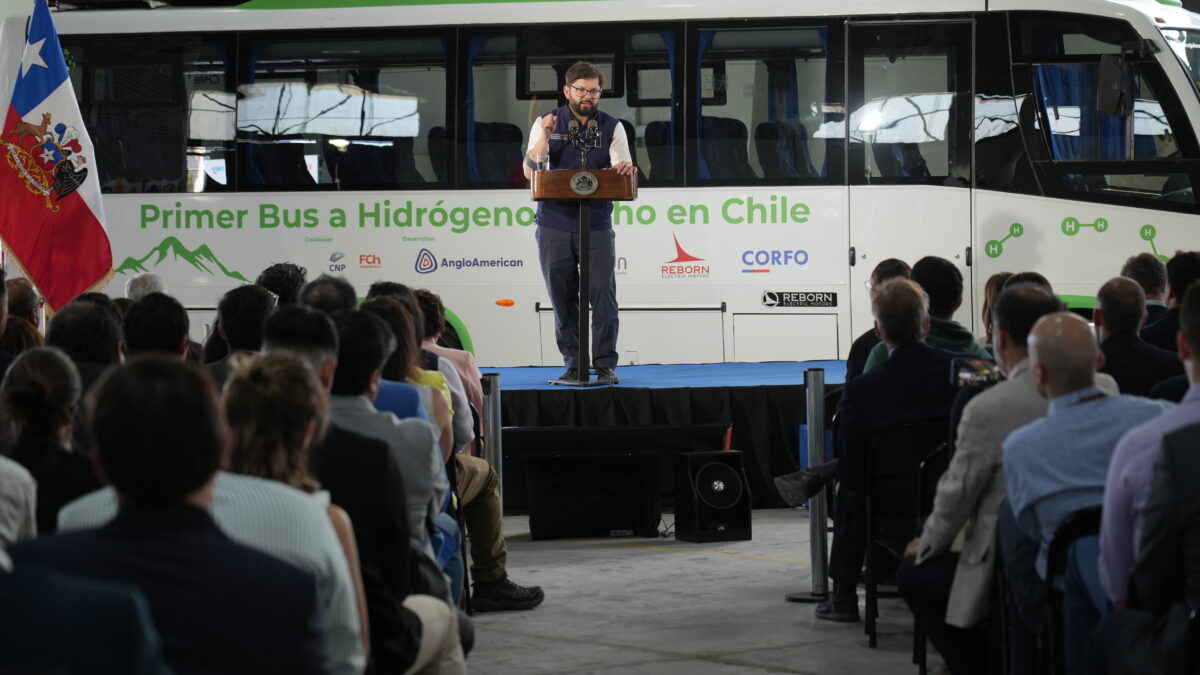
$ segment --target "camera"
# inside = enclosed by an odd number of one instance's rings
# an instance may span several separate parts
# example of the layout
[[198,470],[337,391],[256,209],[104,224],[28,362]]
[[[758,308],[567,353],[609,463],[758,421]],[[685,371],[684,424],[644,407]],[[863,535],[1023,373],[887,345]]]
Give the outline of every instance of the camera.
[[953,360],[951,364],[951,379],[953,384],[958,387],[977,386],[988,387],[1003,380],[1004,375],[998,364],[983,359],[960,357]]

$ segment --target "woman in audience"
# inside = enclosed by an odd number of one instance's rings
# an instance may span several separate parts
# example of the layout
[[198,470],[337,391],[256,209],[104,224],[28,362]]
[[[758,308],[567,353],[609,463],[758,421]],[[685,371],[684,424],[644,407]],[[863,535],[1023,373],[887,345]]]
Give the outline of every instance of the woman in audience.
[[327,506],[329,517],[346,556],[355,590],[364,649],[369,652],[369,636],[367,610],[358,555],[351,522],[343,509],[329,503],[329,493],[320,490],[320,486],[310,472],[310,448],[324,435],[329,423],[328,399],[312,370],[301,361],[280,355],[268,355],[260,358],[238,358],[224,391],[224,408],[233,433],[233,450],[229,467],[232,472],[278,481],[311,494]]
[[997,297],[1007,281],[1014,275],[1009,272],[1000,272],[990,276],[985,285],[981,314],[985,335],[984,345],[990,352],[994,352],[993,341],[992,311]]
[[9,433],[16,439],[8,454],[28,471],[37,483],[36,506],[38,534],[42,535],[57,531],[57,511],[67,503],[100,487],[87,455],[69,450],[81,386],[79,376],[72,362],[55,347],[35,347],[19,355],[9,368],[0,387],[0,402]]
[[42,346],[43,338],[32,323],[22,317],[10,316],[6,322],[4,332],[0,336],[0,351],[5,352],[14,356],[32,348]]

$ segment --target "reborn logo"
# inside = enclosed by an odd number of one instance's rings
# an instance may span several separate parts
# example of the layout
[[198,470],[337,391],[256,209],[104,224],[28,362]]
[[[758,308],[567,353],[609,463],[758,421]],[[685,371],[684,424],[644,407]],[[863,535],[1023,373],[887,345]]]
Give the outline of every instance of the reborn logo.
[[692,256],[683,249],[678,240],[677,235],[673,235],[677,256],[672,260],[668,261],[661,266],[661,276],[665,279],[683,279],[706,278],[710,277],[710,265],[690,264],[705,262],[703,258]]
[[434,272],[438,267],[438,263],[435,255],[429,249],[422,248],[418,254],[415,265],[415,271],[420,274],[428,274]]

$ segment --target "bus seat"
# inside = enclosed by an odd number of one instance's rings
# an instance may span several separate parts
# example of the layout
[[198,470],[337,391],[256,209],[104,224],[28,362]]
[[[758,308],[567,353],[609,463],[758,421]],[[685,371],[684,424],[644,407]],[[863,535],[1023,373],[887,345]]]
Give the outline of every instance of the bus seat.
[[438,183],[447,183],[450,179],[450,155],[452,146],[445,127],[439,126],[430,128],[427,137],[427,145],[431,164]]
[[646,125],[644,140],[648,158],[650,162],[650,171],[649,178],[656,180],[669,180],[674,177],[673,158],[673,142],[670,123],[666,121],[653,121]]
[[920,152],[918,144],[912,143],[874,143],[871,147],[874,158],[881,177],[896,178],[927,178],[931,175],[925,161]]
[[276,142],[300,139],[309,140],[301,135],[273,135],[256,132],[239,132],[238,136],[245,156],[251,185],[311,185],[317,182],[308,171],[305,150],[307,143]]
[[501,182],[506,184],[510,182],[514,166],[519,166],[524,155],[522,145],[523,135],[519,127],[510,123],[498,122],[475,122],[475,155],[479,174],[477,179],[481,182]]
[[702,121],[700,152],[708,168],[710,179],[744,179],[757,177],[748,160],[748,134],[745,124],[738,119],[703,116]]
[[[424,178],[416,168],[413,152],[414,137],[396,137],[388,139],[376,137],[355,137],[347,139],[352,143],[342,150],[322,140],[321,147],[331,179],[343,187],[363,185],[424,183]],[[354,141],[389,141],[391,146],[360,143]]]
[[755,145],[764,176],[768,178],[785,178],[812,177],[816,175],[807,146],[807,130],[797,122],[775,120],[761,123],[755,128]]
[[628,143],[629,150],[634,167],[638,169],[640,175],[640,167],[638,166],[637,147],[637,136],[635,127],[632,123],[623,119],[619,120],[625,131]]

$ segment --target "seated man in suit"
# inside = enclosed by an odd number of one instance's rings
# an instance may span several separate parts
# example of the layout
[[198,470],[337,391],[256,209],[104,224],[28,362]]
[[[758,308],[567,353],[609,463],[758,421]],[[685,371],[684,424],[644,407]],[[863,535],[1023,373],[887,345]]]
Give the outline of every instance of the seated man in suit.
[[907,279],[893,279],[879,288],[871,304],[877,329],[891,356],[877,368],[845,384],[838,412],[841,420],[837,437],[838,475],[841,485],[830,565],[830,575],[834,583],[833,595],[817,607],[816,617],[836,621],[857,621],[859,617],[856,588],[869,542],[866,528],[864,495],[866,454],[870,437],[875,432],[901,423],[948,419],[949,409],[956,392],[950,376],[954,353],[930,347],[923,342],[930,326],[928,297],[919,285]]
[[[1003,289],[993,309],[993,337],[997,361],[1008,378],[979,394],[964,407],[958,429],[957,448],[945,473],[940,477],[932,509],[919,538],[910,543],[896,579],[901,592],[952,673],[965,674],[986,672],[989,657],[986,634],[978,627],[990,605],[995,525],[998,510],[1006,492],[1001,469],[1002,443],[1011,431],[1045,415],[1049,403],[1038,394],[1028,358],[1027,339],[1033,324],[1043,316],[1064,309],[1061,302],[1049,291],[1035,284],[1020,284]],[[964,529],[966,536],[960,553],[951,547]]]
[[1146,326],[1155,322],[1167,311],[1165,300],[1167,286],[1167,276],[1166,267],[1162,260],[1154,253],[1144,252],[1128,258],[1120,271],[1120,276],[1132,279],[1142,288],[1145,294],[1147,316],[1145,322]]
[[1142,289],[1135,281],[1124,277],[1115,277],[1104,284],[1097,293],[1093,319],[1101,350],[1104,355],[1104,365],[1099,371],[1111,375],[1118,383],[1121,393],[1145,397],[1159,382],[1183,373],[1183,366],[1174,351],[1163,350],[1148,344],[1137,333],[1146,316],[1145,302]]
[[[1003,467],[1009,508],[1001,507],[996,528],[1014,611],[1011,649],[1013,672],[1037,672],[1036,635],[1040,629],[1047,550],[1062,520],[1075,511],[1102,504],[1106,473],[1115,445],[1126,430],[1159,414],[1167,404],[1129,395],[1110,395],[1096,385],[1096,370],[1104,362],[1088,323],[1069,311],[1044,316],[1035,324],[1029,338],[1030,364],[1040,394],[1050,402],[1046,416],[1012,432],[1003,443]],[[1099,587],[1095,536],[1077,541],[1075,547],[1093,546],[1089,568],[1081,570],[1084,582]],[[1065,624],[1068,668],[1071,673],[1073,625],[1069,613]]]
[[218,389],[222,389],[229,375],[230,360],[236,354],[257,354],[261,348],[263,323],[274,309],[276,300],[267,289],[254,285],[243,285],[225,293],[218,304],[217,317],[214,329],[218,339],[223,340],[226,346],[225,355],[218,360],[205,364]]
[[96,466],[118,493],[120,508],[115,519],[100,529],[68,533],[19,544],[9,551],[16,566],[40,566],[71,574],[134,585],[144,594],[163,640],[165,660],[178,672],[275,673],[327,673],[330,669],[330,649],[313,576],[272,557],[231,541],[218,527],[210,514],[215,474],[231,447],[212,383],[200,369],[158,356],[145,356],[115,370],[102,381],[88,409]]
[[1200,278],[1200,251],[1178,251],[1166,264],[1168,290],[1166,300],[1167,309],[1157,321],[1145,325],[1140,332],[1142,339],[1152,345],[1168,351],[1175,349],[1175,335],[1179,326],[1179,306],[1187,289]]

